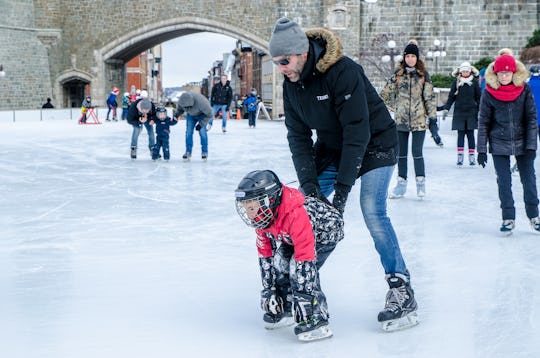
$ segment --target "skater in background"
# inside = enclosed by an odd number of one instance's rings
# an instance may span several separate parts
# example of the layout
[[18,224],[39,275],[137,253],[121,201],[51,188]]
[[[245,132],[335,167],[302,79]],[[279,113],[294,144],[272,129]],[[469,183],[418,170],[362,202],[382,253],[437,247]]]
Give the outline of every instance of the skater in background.
[[80,118],[80,123],[86,123],[87,117],[86,115],[89,109],[92,108],[91,97],[90,95],[87,95],[84,100],[83,100],[81,109],[82,115],[81,120]]
[[46,103],[42,105],[42,109],[53,109],[54,107],[52,103],[50,102],[52,101],[51,98],[47,98],[47,99]]
[[[284,76],[283,96],[288,142],[301,190],[306,195],[325,200],[334,193],[331,204],[343,214],[349,193],[357,178],[361,177],[360,205],[365,223],[372,237],[383,266],[389,288],[384,309],[378,314],[378,320],[385,331],[416,325],[416,303],[410,281],[410,276],[401,253],[397,237],[387,214],[387,199],[388,188],[396,161],[397,141],[396,125],[383,102],[366,76],[362,67],[343,54],[343,48],[337,35],[327,29],[319,28],[304,32],[297,23],[286,18],[280,18],[276,23],[269,44],[269,50],[273,61]],[[315,128],[317,140],[313,144],[312,133]]]
[[403,59],[399,62],[394,74],[389,80],[381,92],[381,96],[389,110],[394,112],[394,119],[397,124],[399,145],[398,156],[398,172],[397,185],[392,191],[390,198],[400,198],[405,195],[407,187],[407,168],[409,140],[409,134],[412,138],[412,155],[416,180],[417,196],[421,198],[425,196],[425,165],[423,155],[423,148],[426,131],[429,127],[432,133],[433,138],[438,145],[442,146],[442,142],[438,134],[435,99],[433,93],[433,87],[424,61],[419,58],[419,50],[416,40],[411,40],[405,48],[403,54]]
[[479,71],[468,62],[464,62],[452,72],[453,80],[446,104],[437,108],[437,110],[443,110],[445,117],[453,104],[454,108],[452,123],[452,130],[458,130],[457,143],[457,165],[462,167],[464,159],[464,154],[465,138],[467,136],[469,165],[473,166],[476,164],[475,143],[475,135],[474,131],[478,125],[478,110],[480,101],[481,91],[477,78]]
[[159,154],[161,147],[163,151],[163,157],[167,162],[170,158],[169,142],[170,130],[170,126],[176,125],[178,121],[167,116],[167,112],[165,107],[161,106],[156,109],[156,115],[153,120],[153,121],[156,126],[155,130],[156,134],[156,144],[154,145],[152,157],[153,160],[157,160],[161,154]]
[[112,119],[113,121],[117,121],[117,110],[118,104],[116,98],[117,100],[117,96],[119,93],[119,89],[115,86],[112,91],[111,91],[107,100],[106,103],[108,107],[107,115],[106,117],[106,121],[110,121],[109,117],[111,110],[112,112]]
[[127,116],[127,120],[128,124],[132,125],[133,129],[131,140],[131,158],[136,159],[137,157],[137,152],[138,138],[143,126],[146,128],[148,135],[148,141],[150,153],[152,157],[155,143],[154,131],[151,122],[154,118],[155,114],[155,107],[153,103],[146,98],[140,98],[130,105]]
[[319,270],[343,236],[343,221],[341,213],[329,204],[313,197],[305,197],[299,190],[283,185],[275,173],[269,170],[259,170],[248,173],[240,182],[235,192],[237,213],[247,225],[256,229],[257,244],[263,289],[261,293],[261,305],[264,312],[263,319],[268,330],[294,324],[293,317],[297,324],[294,331],[300,341],[309,341],[330,337],[332,333],[328,326],[328,309],[325,296],[321,289]]
[[[220,81],[214,84],[211,91],[211,98],[210,100],[213,111],[213,117],[214,119],[221,110],[222,124],[222,132],[225,133],[226,129],[228,114],[233,95],[232,89],[229,82],[227,75],[223,74]],[[208,129],[210,129],[213,123],[213,118]]]
[[536,157],[538,129],[536,108],[530,86],[526,83],[529,73],[525,66],[511,55],[504,54],[497,57],[493,63],[489,65],[486,71],[486,88],[481,98],[478,128],[478,163],[484,168],[488,160],[487,155],[488,149],[492,156],[497,178],[498,191],[502,216],[501,233],[510,235],[515,227],[516,212],[512,192],[512,178],[510,166],[510,157],[515,156],[522,185],[526,214],[534,231],[540,233],[539,201],[538,197],[534,162]]
[[121,118],[122,120],[126,120],[127,118],[128,109],[131,103],[130,104],[129,93],[127,92],[125,92],[122,101],[122,113]]
[[250,129],[251,128],[255,128],[256,126],[256,117],[257,113],[258,105],[260,101],[260,97],[257,96],[257,91],[255,88],[251,88],[250,94],[248,96],[243,102],[243,105],[246,106],[248,114],[248,120]]
[[199,131],[202,151],[201,157],[203,160],[207,160],[208,154],[208,144],[207,125],[213,115],[209,100],[200,93],[189,91],[182,94],[179,99],[177,112],[174,116],[177,118],[186,112],[186,136],[185,141],[186,151],[183,156],[183,160],[188,161],[191,159],[193,146],[193,136],[194,130]]

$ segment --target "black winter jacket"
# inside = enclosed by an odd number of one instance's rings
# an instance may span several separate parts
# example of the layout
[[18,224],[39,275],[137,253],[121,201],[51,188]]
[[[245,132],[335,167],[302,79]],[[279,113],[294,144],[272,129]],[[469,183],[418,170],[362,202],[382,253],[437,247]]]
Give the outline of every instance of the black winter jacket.
[[226,105],[228,110],[232,100],[232,89],[230,85],[230,81],[227,81],[224,87],[221,82],[216,83],[212,88],[211,95],[211,105]]
[[477,79],[473,78],[470,85],[466,84],[458,87],[457,85],[460,78],[459,77],[452,82],[447,102],[442,108],[448,110],[454,105],[454,108],[452,124],[452,130],[470,130],[477,129],[478,117],[478,111],[481,93],[479,84]]
[[[397,144],[397,134],[396,127],[385,105],[366,76],[362,67],[344,55],[341,43],[335,34],[325,29],[314,29],[306,32],[310,43],[308,59],[298,82],[292,82],[285,78],[283,86],[283,93],[285,112],[285,124],[288,130],[288,140],[294,164],[301,187],[307,184],[317,184],[317,176],[328,166],[332,164],[338,168],[337,182],[350,190],[357,177],[375,168],[396,164]],[[315,129],[317,138],[314,146],[312,139],[312,129]]]
[[[134,102],[129,106],[126,120],[127,120],[128,124],[133,125],[137,125],[141,124],[140,120],[139,120],[142,116],[142,114],[141,114],[136,106],[142,99],[143,98],[139,99]],[[155,107],[153,103],[152,104],[151,109],[148,114],[147,116],[147,120],[148,122],[154,119],[155,117]]]

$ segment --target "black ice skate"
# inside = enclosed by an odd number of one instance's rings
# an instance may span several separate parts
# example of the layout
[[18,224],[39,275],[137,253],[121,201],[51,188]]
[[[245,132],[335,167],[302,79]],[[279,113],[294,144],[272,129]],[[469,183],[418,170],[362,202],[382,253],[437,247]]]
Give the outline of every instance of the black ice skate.
[[508,220],[503,220],[503,221],[500,228],[500,232],[504,235],[508,236],[512,234],[513,230],[515,227],[515,222],[514,220],[506,219]]
[[191,157],[191,153],[190,152],[186,152],[182,157],[184,161],[189,161]]
[[386,296],[386,302],[384,310],[379,313],[378,319],[384,331],[390,332],[407,328],[417,325],[419,323],[417,313],[417,304],[414,297],[414,292],[404,275],[400,274],[387,275],[387,281],[390,288]]
[[293,325],[295,322],[290,311],[279,314],[265,313],[263,317],[264,323],[265,321],[264,327],[265,329],[272,330]]
[[136,159],[137,157],[137,147],[131,147],[131,153],[130,155],[132,159]]

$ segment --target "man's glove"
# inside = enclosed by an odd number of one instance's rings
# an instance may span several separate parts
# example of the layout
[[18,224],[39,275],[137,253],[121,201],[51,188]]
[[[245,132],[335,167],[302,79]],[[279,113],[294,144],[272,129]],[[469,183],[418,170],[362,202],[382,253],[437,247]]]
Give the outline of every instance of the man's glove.
[[310,183],[306,183],[300,188],[301,192],[306,196],[308,196],[319,199],[329,205],[330,205],[330,203],[326,197],[321,193],[320,187],[316,184]]
[[201,127],[202,126],[198,123],[195,127],[196,132],[197,131],[200,131]]
[[343,215],[347,199],[349,193],[344,186],[340,184],[336,184],[335,187],[335,191],[332,203],[332,206],[335,208]]
[[481,165],[484,169],[487,162],[487,154],[485,153],[478,153],[477,160],[479,165]]
[[283,302],[282,298],[277,294],[275,289],[263,289],[261,292],[261,307],[265,312],[276,315],[283,313],[284,309]]

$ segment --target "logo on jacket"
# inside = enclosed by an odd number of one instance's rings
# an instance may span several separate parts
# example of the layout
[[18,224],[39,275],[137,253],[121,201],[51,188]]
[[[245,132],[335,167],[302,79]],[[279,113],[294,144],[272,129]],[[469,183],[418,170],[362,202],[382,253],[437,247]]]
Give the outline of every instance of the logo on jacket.
[[326,95],[316,96],[316,97],[318,101],[322,101],[327,100],[329,99],[329,95],[328,94],[324,94]]

